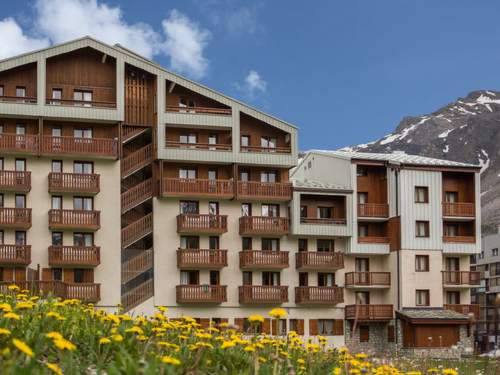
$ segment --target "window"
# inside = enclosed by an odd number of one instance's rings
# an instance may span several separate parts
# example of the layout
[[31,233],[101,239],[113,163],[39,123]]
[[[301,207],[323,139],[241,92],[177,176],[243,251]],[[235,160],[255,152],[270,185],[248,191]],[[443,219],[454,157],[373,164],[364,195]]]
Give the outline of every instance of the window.
[[250,146],[250,136],[246,135],[242,135],[241,138],[241,146],[242,148],[246,148]]
[[52,246],[62,246],[63,244],[63,233],[61,232],[52,232]]
[[92,174],[93,172],[93,168],[94,166],[92,162],[76,161],[75,161],[73,165],[73,172],[79,174]]
[[[54,137],[61,137],[62,135],[62,128],[60,127],[53,127],[51,130],[51,136]],[[56,140],[54,141],[58,141],[60,140]]]
[[460,262],[458,257],[447,257],[445,260],[445,270],[448,271],[459,271],[460,269],[460,265],[459,267]]
[[183,214],[198,214],[199,212],[199,205],[197,201],[180,201],[180,213]]
[[319,335],[333,335],[334,321],[333,319],[318,319],[318,331]]
[[262,272],[262,285],[269,286],[279,286],[280,284],[280,273],[278,272]]
[[52,88],[52,97],[53,101],[50,102],[50,104],[55,105],[60,104],[62,99],[62,89],[58,88],[54,88],[53,90]]
[[4,86],[2,86],[4,85],[0,86],[0,96],[4,96]]
[[55,173],[61,173],[62,171],[62,166],[63,164],[61,160],[53,160],[52,162],[51,171]]
[[289,327],[290,331],[295,331],[297,334],[302,335],[304,334],[303,329],[303,324],[304,324],[302,319],[289,319]]
[[368,225],[366,224],[358,224],[358,237],[367,237],[369,232],[368,229]]
[[73,244],[74,246],[85,247],[89,247],[94,245],[94,237],[93,233],[85,233],[75,232],[73,235]]
[[15,244],[18,245],[26,245],[26,231],[15,231]]
[[430,302],[429,290],[427,289],[425,290],[416,290],[416,306],[429,306]]
[[368,193],[364,192],[360,192],[357,194],[358,200],[358,204],[364,204],[368,203]]
[[77,283],[83,283],[85,280],[85,270],[83,269],[74,269],[74,282]]
[[55,210],[60,210],[64,207],[63,206],[62,196],[52,196],[51,199],[51,208]]
[[210,271],[209,275],[209,279],[210,285],[220,285],[220,272],[216,270],[214,271]]
[[427,221],[416,221],[416,237],[429,237],[429,222]]
[[74,138],[76,138],[91,139],[93,136],[93,132],[92,128],[78,128],[74,129]]
[[52,270],[52,274],[53,280],[58,281],[62,281],[62,268],[53,268]]
[[370,304],[370,296],[369,292],[362,291],[364,292],[355,292],[355,303],[364,305],[366,304]]
[[307,239],[298,239],[298,250],[299,252],[308,251],[308,243]]
[[458,236],[458,228],[459,230],[458,224],[456,224],[446,223],[444,226],[444,236],[450,237],[454,237]]
[[335,278],[333,273],[319,273],[317,274],[318,278],[318,286],[321,287],[333,287],[335,284]]
[[335,241],[334,240],[324,239],[318,239],[317,242],[317,251],[320,252],[327,252],[334,251],[335,243]]
[[199,271],[195,271],[189,270],[191,271],[181,271],[180,274],[180,284],[183,285],[199,285]]
[[262,238],[262,242],[261,245],[262,251],[279,251],[280,247],[280,243],[279,239],[273,238]]
[[23,124],[16,124],[16,135],[25,135],[26,133],[26,126]]
[[250,271],[244,271],[242,274],[242,281],[243,285],[248,285],[246,286],[252,285],[252,272]]
[[21,172],[26,171],[26,160],[24,159],[15,159],[15,171],[17,171]]
[[370,337],[369,330],[369,326],[367,325],[361,325],[359,328],[359,341],[362,342],[369,342],[369,335]]
[[252,250],[252,238],[250,237],[243,237],[242,240],[242,250]]
[[82,210],[89,211],[93,210],[93,198],[91,197],[74,197],[73,200],[73,209],[76,210]]
[[180,168],[179,171],[179,178],[184,179],[196,179],[197,177],[197,170],[193,168]]
[[279,217],[279,205],[275,204],[262,204],[261,207],[261,215],[267,217]]
[[266,182],[273,183],[277,182],[277,172],[275,171],[262,171],[261,174],[261,182]]
[[271,150],[276,148],[276,144],[277,144],[276,138],[270,137],[261,137],[261,148],[263,148]]
[[458,192],[452,191],[446,191],[445,194],[445,202],[448,203],[457,203],[458,201]]
[[322,219],[329,219],[333,217],[332,212],[332,207],[317,207],[317,218]]
[[239,178],[240,176],[240,181],[244,182],[248,182],[250,178],[250,172],[246,170],[241,170],[240,173]]
[[277,322],[277,332],[272,332],[275,334],[283,336],[287,334],[286,327],[286,319],[279,319]]
[[[179,108],[193,108],[195,107],[195,103],[193,99],[186,98],[184,97],[180,97],[179,100]],[[185,110],[180,110],[179,112],[185,113],[188,112],[193,113],[196,111],[192,110],[187,111]]]
[[26,97],[26,87],[21,86],[17,86],[16,89],[16,97]]
[[92,98],[92,91],[74,90],[73,98],[75,102],[74,104],[77,106],[82,106],[89,107],[91,106]]
[[308,273],[306,272],[300,272],[299,275],[299,286],[308,286]]
[[492,256],[498,256],[498,248],[495,248],[491,250],[492,254]]
[[367,176],[367,168],[365,166],[359,165],[357,167],[357,177],[360,177]]
[[300,208],[300,218],[307,218],[307,206],[303,205],[301,205]]
[[428,191],[428,187],[424,186],[416,186],[415,189],[415,203],[428,203],[429,201]]
[[458,291],[447,291],[446,294],[446,304],[460,304],[460,292]]
[[[355,271],[358,272],[364,273],[369,272],[370,267],[369,266],[369,258],[355,258]],[[361,274],[360,277],[363,277],[364,274]]]
[[200,248],[199,241],[199,237],[197,236],[181,236],[180,239],[180,248],[183,249],[198,249]]
[[215,169],[209,169],[208,172],[208,180],[215,181],[213,180],[217,180],[217,170]]
[[16,194],[15,197],[15,208],[26,208],[26,195],[22,194]]
[[208,205],[208,211],[209,215],[218,215],[219,213],[219,203],[217,202],[209,202]]
[[[184,145],[193,145],[197,143],[197,135],[193,133],[189,134],[181,134],[179,137],[179,142]],[[189,146],[192,147],[194,146]]]
[[429,256],[427,255],[416,255],[415,258],[415,271],[418,272],[428,272],[429,270]]
[[209,150],[216,150],[216,146],[218,142],[218,138],[217,134],[210,134],[208,137]]
[[210,236],[209,239],[209,249],[211,249],[216,250],[220,248],[220,240],[219,236]]

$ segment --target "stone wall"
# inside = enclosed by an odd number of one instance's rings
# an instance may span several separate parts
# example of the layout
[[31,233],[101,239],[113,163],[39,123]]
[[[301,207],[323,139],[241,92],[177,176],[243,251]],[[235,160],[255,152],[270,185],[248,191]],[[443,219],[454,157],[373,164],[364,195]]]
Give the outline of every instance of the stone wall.
[[[358,324],[351,337],[351,323],[346,321],[345,338],[346,347],[352,352],[358,353],[359,352],[371,353],[379,355],[389,354],[396,349],[396,344],[388,341],[388,326],[395,323],[393,322],[374,322]],[[360,325],[369,325],[369,342],[360,342]]]

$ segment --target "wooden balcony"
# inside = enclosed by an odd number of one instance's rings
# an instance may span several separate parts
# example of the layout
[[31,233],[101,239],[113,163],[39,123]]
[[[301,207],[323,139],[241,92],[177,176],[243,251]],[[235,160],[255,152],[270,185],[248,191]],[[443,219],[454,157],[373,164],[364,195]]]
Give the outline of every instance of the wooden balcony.
[[22,154],[26,153],[30,154],[34,154],[38,152],[38,135],[21,135],[6,133],[2,133],[0,136],[0,151],[7,153]]
[[471,286],[476,286],[480,285],[480,272],[476,271],[442,271],[442,275],[443,285],[448,286],[456,286],[460,285]]
[[94,267],[100,264],[100,247],[96,246],[49,246],[49,265],[53,267]]
[[388,237],[380,236],[365,236],[361,237],[358,237],[358,243],[364,243],[383,244],[387,244],[389,243],[389,239]]
[[226,108],[220,108],[198,107],[188,107],[170,106],[166,106],[166,112],[176,113],[195,114],[207,114],[216,115],[231,116],[232,112],[231,108],[224,109]]
[[105,108],[112,109],[116,108],[116,102],[94,101],[73,100],[59,99],[55,99],[49,98],[45,100],[47,105],[56,106],[70,106],[74,107],[93,108]]
[[192,214],[179,214],[177,217],[177,232],[180,233],[209,234],[221,234],[227,232],[227,215]]
[[338,252],[315,252],[304,251],[296,253],[296,269],[303,271],[334,271],[339,269],[344,268],[344,258],[342,253]]
[[261,200],[284,201],[290,201],[292,198],[292,183],[284,183],[260,182],[250,181],[246,182],[242,181],[237,181],[237,195],[238,199],[249,200]]
[[29,97],[9,96],[0,96],[0,102],[7,102],[21,104],[36,104],[37,102],[37,98],[35,97]]
[[472,314],[473,315],[475,320],[478,320],[480,317],[480,305],[478,304],[444,304],[443,307],[444,309],[451,310],[466,315]]
[[393,319],[393,305],[385,304],[357,304],[353,305],[345,305],[345,319],[349,320],[353,319],[359,321],[387,321]]
[[124,308],[124,311],[127,311],[136,306],[140,304],[150,298],[154,295],[154,283],[153,279],[149,279],[135,287],[124,292],[121,297],[121,302]]
[[0,170],[0,191],[30,192],[31,188],[31,172],[21,171],[12,171]]
[[135,242],[141,239],[149,234],[153,232],[153,214],[151,213],[136,221],[123,228],[121,232],[122,247],[125,248],[131,245]]
[[280,270],[289,267],[289,256],[288,252],[284,251],[263,251],[246,250],[239,252],[239,261],[241,269],[251,269],[274,270]]
[[56,297],[59,297],[63,299],[77,299],[86,303],[94,303],[100,301],[100,284],[92,283],[68,283],[61,281],[41,281],[37,280],[35,281],[6,281],[0,282],[0,293],[8,293],[8,286],[12,284],[18,285],[23,290],[27,290],[36,295],[43,294],[41,295],[46,295],[50,294]]
[[94,303],[100,301],[100,284],[92,283],[65,283],[66,287],[65,294],[63,298],[70,299],[77,299],[82,301]]
[[150,178],[132,187],[123,193],[121,195],[121,209],[122,213],[126,212],[149,199],[153,197],[153,180],[154,179]]
[[27,208],[0,208],[0,227],[4,227],[18,229],[29,229],[32,224],[31,213],[31,209]]
[[300,219],[300,223],[303,224],[309,224],[328,225],[346,225],[348,221],[344,218],[317,218],[301,217]]
[[21,265],[25,266],[31,263],[31,245],[14,245],[0,244],[0,265],[4,266],[7,265]]
[[227,287],[222,285],[176,285],[176,302],[179,304],[196,304],[200,303],[215,304],[219,304],[227,301]]
[[121,173],[122,179],[132,174],[145,167],[151,163],[153,159],[153,145],[149,144],[133,152],[122,158],[121,163]]
[[49,193],[72,193],[95,194],[99,193],[100,189],[100,176],[96,174],[61,173],[50,172],[48,177],[49,183]]
[[345,274],[345,287],[348,288],[362,287],[377,288],[386,288],[390,287],[391,281],[391,276],[390,272],[349,272]]
[[122,284],[124,284],[152,268],[153,266],[153,258],[154,254],[152,248],[147,250],[142,250],[132,257],[123,262],[121,267],[122,275]]
[[343,288],[335,286],[330,287],[324,286],[303,286],[295,288],[295,300],[296,304],[311,305],[332,305],[344,302],[343,294]]
[[250,285],[243,286],[239,286],[239,304],[280,304],[288,302],[288,286],[268,286],[260,285],[256,286]]
[[240,149],[241,152],[263,153],[271,153],[286,154],[290,154],[291,152],[291,147],[270,147],[250,146],[241,146]]
[[229,199],[234,197],[233,181],[229,180],[219,180],[197,179],[165,178],[164,177],[161,191],[163,196],[171,197],[173,196],[184,197],[188,197]]
[[107,138],[83,138],[64,136],[58,137],[48,136],[44,135],[42,143],[42,153],[52,155],[75,155],[89,157],[109,158],[114,159],[118,157],[118,143],[117,139]]
[[52,230],[73,230],[77,229],[95,231],[100,228],[100,211],[90,210],[53,209],[52,209],[48,212],[49,220],[49,228]]
[[475,218],[475,207],[474,203],[466,203],[462,202],[456,203],[444,202],[442,203],[443,211],[443,216],[448,217]]
[[213,249],[179,249],[177,252],[177,265],[179,269],[219,269],[228,266],[227,255],[227,250]]
[[476,240],[475,236],[443,236],[443,242],[452,243],[456,243],[473,244],[477,241]]
[[239,231],[240,235],[273,235],[282,236],[288,234],[289,230],[289,222],[288,218],[282,217],[251,216],[244,216],[239,218]]
[[221,151],[232,151],[232,144],[222,144],[200,143],[185,143],[170,141],[166,141],[166,148],[176,148],[189,149],[198,150]]
[[384,203],[365,203],[363,204],[358,204],[358,217],[373,218],[388,218],[389,214],[389,209],[388,204]]

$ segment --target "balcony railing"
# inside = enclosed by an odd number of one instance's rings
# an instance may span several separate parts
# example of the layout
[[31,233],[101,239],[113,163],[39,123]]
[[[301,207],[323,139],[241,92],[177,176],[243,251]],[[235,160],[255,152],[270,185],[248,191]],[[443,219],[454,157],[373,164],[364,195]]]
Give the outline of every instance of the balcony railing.
[[121,266],[122,280],[122,284],[126,283],[136,277],[145,272],[153,267],[153,249],[148,249],[146,250],[142,250],[132,257],[123,262]]
[[456,217],[475,217],[475,207],[474,203],[468,203],[458,202],[460,203],[442,202],[443,210],[443,216]]
[[78,100],[56,99],[49,98],[45,100],[47,105],[58,106],[70,106],[88,108],[116,108],[116,102],[98,101],[88,101]]
[[184,143],[172,141],[166,141],[166,148],[176,148],[189,149],[198,150],[221,151],[231,151],[233,145],[229,144],[224,144],[202,143]]
[[170,106],[166,106],[166,111],[176,113],[197,114],[206,114],[223,115],[230,116],[232,113],[231,109],[221,108],[199,107],[186,107]]
[[49,266],[96,266],[100,264],[100,247],[96,246],[49,246]]
[[349,272],[345,274],[345,287],[389,287],[391,282],[390,272]]
[[345,218],[317,218],[301,217],[300,219],[300,223],[303,224],[310,224],[329,225],[346,225],[347,221]]
[[271,153],[286,154],[290,154],[291,152],[291,147],[271,147],[249,146],[241,146],[240,149],[241,152],[245,152],[266,153]]
[[121,163],[121,171],[122,179],[126,177],[150,164],[153,158],[153,148],[151,144],[149,144],[133,152],[122,158]]
[[31,191],[31,172],[21,171],[10,171],[0,170],[0,190],[6,191],[27,192]]
[[186,303],[200,303],[219,304],[227,301],[227,287],[222,285],[176,285],[176,299],[177,303],[181,304]]
[[219,180],[197,179],[166,178],[165,178],[164,177],[162,187],[162,194],[165,196],[182,196],[208,197],[231,198],[234,196],[233,180]]
[[31,209],[27,208],[0,208],[0,226],[12,228],[26,229],[30,228],[32,223],[31,216]]
[[31,245],[14,245],[0,244],[0,265],[27,265],[31,263]]
[[388,204],[382,203],[365,203],[361,204],[358,204],[358,217],[384,218],[388,217],[389,213]]
[[188,268],[217,269],[225,267],[228,265],[227,258],[227,250],[213,249],[179,249],[177,252],[177,264],[178,268],[183,269]]
[[59,281],[40,281],[6,281],[0,282],[0,293],[8,293],[8,286],[12,284],[18,285],[21,289],[30,291],[33,294],[39,294],[46,295],[50,294],[65,299],[77,299],[89,303],[99,302],[100,298],[100,284],[92,283],[70,283]]
[[154,295],[154,283],[153,279],[149,279],[135,287],[126,291],[122,294],[121,302],[126,312],[127,311],[145,301]]
[[475,236],[445,236],[447,235],[443,236],[443,242],[452,243],[474,243],[477,241],[476,240]]
[[221,234],[227,232],[227,215],[194,214],[179,214],[177,217],[177,233],[194,233]]
[[49,181],[49,192],[54,193],[76,193],[97,194],[100,190],[100,176],[96,174],[62,173],[50,172],[48,177]]
[[480,272],[476,271],[442,271],[442,279],[444,285],[468,285],[473,286],[480,285]]
[[344,258],[342,253],[338,252],[316,252],[302,251],[297,253],[296,254],[296,269],[303,271],[326,270],[330,270],[332,271],[340,269],[344,267]]
[[53,209],[49,210],[49,225],[50,229],[82,229],[94,231],[100,229],[100,211],[88,210]]
[[283,303],[288,302],[288,286],[263,286],[265,285],[258,286],[247,285],[243,286],[239,286],[239,304],[279,304]]
[[42,149],[42,153],[47,154],[70,155],[83,155],[87,157],[101,157],[116,158],[118,155],[118,146],[117,139],[107,138],[84,138],[64,136],[59,137],[53,136],[43,136]]
[[38,153],[38,135],[30,135],[32,134],[21,135],[5,133],[0,133],[0,151],[4,152],[19,153]]
[[358,242],[361,243],[374,243],[387,244],[389,243],[389,239],[388,237],[380,236],[365,236],[361,237],[358,237]]
[[445,309],[452,310],[459,313],[466,315],[473,314],[474,317],[477,321],[480,317],[480,305],[478,304],[444,304],[443,307]]
[[9,96],[0,96],[0,102],[8,102],[24,104],[36,104],[37,102],[37,98],[35,97],[29,97]]
[[239,253],[240,269],[283,269],[289,267],[289,256],[288,252],[284,251],[264,251],[244,250]]
[[345,319],[353,319],[361,321],[385,321],[393,319],[393,305],[385,304],[386,305],[378,304],[357,304],[353,305],[349,305],[345,306]]
[[154,179],[150,178],[132,187],[126,191],[121,194],[121,207],[122,213],[126,212],[140,204],[149,199],[153,196],[153,180]]
[[278,235],[280,236],[288,234],[289,230],[289,222],[288,218],[280,217],[254,216],[244,216],[239,218],[239,231],[240,235],[261,235],[265,234],[272,235]]
[[122,247],[127,247],[144,237],[153,231],[153,215],[154,214],[150,213],[136,221],[123,228],[121,232]]
[[326,305],[342,303],[344,301],[343,294],[343,288],[335,286],[330,287],[326,286],[303,286],[295,288],[295,302],[298,304],[310,304],[312,305],[317,304],[321,305],[325,304]]
[[237,181],[237,193],[238,199],[260,199],[273,200],[288,201],[292,199],[292,184],[290,183],[267,182],[247,181]]

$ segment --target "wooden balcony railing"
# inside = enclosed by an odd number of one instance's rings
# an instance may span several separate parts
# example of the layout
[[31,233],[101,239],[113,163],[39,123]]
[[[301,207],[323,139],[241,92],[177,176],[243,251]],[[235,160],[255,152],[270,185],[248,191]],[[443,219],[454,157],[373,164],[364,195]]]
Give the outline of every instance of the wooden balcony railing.
[[151,213],[147,215],[123,228],[121,232],[122,243],[122,247],[124,248],[129,246],[140,239],[144,237],[153,231],[153,214]]
[[303,224],[311,224],[330,225],[346,225],[347,221],[345,218],[317,218],[301,217],[300,219],[300,223]]
[[445,304],[444,303],[443,308],[448,310],[452,310],[459,313],[466,315],[473,314],[475,320],[478,320],[480,317],[480,305],[478,304]]
[[208,197],[231,198],[234,196],[233,180],[219,180],[197,179],[165,178],[164,177],[162,187],[162,194],[165,196],[201,197]]
[[358,237],[358,242],[361,243],[374,243],[387,244],[389,243],[389,239],[388,237],[380,236],[365,236],[361,237]]
[[251,216],[244,216],[239,218],[239,231],[240,235],[260,235],[264,234],[275,235],[284,235],[288,234],[289,230],[289,222],[288,218],[282,217]]
[[5,133],[0,133],[0,151],[4,152],[19,153],[38,153],[38,135],[21,135]]
[[231,151],[233,145],[229,144],[222,144],[200,143],[184,143],[172,141],[166,141],[166,148],[176,148],[189,149],[198,150],[221,151]]
[[49,193],[76,193],[97,194],[100,190],[100,176],[96,174],[62,173],[50,172],[48,177],[49,183]]
[[26,229],[30,228],[32,223],[31,214],[31,208],[0,208],[0,226],[12,228]]
[[391,282],[390,272],[349,272],[345,274],[345,286],[348,287],[364,286],[375,287],[389,287]]
[[296,269],[303,271],[326,270],[330,270],[332,271],[344,268],[344,258],[342,253],[338,252],[315,252],[304,251],[296,253]]
[[475,207],[474,203],[466,203],[462,202],[456,203],[444,202],[442,203],[443,209],[443,216],[458,217],[475,217]]
[[279,304],[283,303],[288,302],[288,286],[270,286],[260,285],[256,286],[250,285],[243,286],[239,286],[239,304]]
[[31,245],[14,245],[0,244],[0,265],[27,265],[31,263]]
[[288,201],[292,199],[292,184],[290,183],[247,181],[237,181],[237,193],[238,199],[260,199],[273,200]]
[[118,144],[117,139],[107,138],[83,138],[66,136],[56,137],[43,135],[42,148],[41,152],[45,154],[72,155],[82,155],[88,157],[94,157],[117,158],[118,154]]
[[46,105],[59,106],[70,106],[88,108],[112,108],[110,109],[116,108],[116,102],[96,101],[71,100],[63,99],[58,99],[46,98]]
[[445,236],[447,235],[443,236],[443,242],[452,243],[474,243],[477,241],[476,240],[475,236]]
[[134,186],[121,194],[121,209],[122,213],[126,212],[132,208],[140,204],[149,199],[153,196],[153,180],[154,179],[150,178]]
[[94,267],[100,264],[100,247],[96,246],[49,246],[49,266],[76,266],[90,266]]
[[476,271],[442,271],[442,279],[444,285],[468,285],[473,286],[480,285],[480,272]]
[[53,209],[51,209],[48,214],[49,218],[49,229],[81,229],[94,231],[100,229],[100,211],[90,210]]
[[31,189],[31,172],[23,171],[12,171],[0,170],[0,190],[6,191],[25,192],[29,192]]
[[364,203],[362,204],[358,204],[358,217],[367,217],[380,218],[384,218],[388,217],[389,213],[389,209],[388,204],[384,203]]
[[197,114],[207,114],[222,115],[229,116],[233,113],[230,108],[220,108],[198,107],[186,107],[170,106],[166,106],[166,111],[176,113]]
[[0,96],[0,102],[9,102],[21,104],[36,104],[37,102],[37,98],[35,97],[29,97],[9,96]]
[[194,214],[179,214],[177,217],[177,233],[196,233],[221,234],[227,232],[227,215]]
[[326,286],[303,286],[295,288],[295,301],[297,304],[326,305],[342,303],[344,301],[343,294],[343,288],[335,286],[330,287]]
[[69,299],[76,299],[87,302],[98,302],[100,299],[100,284],[92,283],[66,283],[66,290],[64,298]]
[[286,154],[290,154],[291,152],[291,147],[271,147],[249,146],[241,146],[240,149],[241,152],[245,152],[264,153],[271,153]]
[[148,279],[148,280],[129,290],[124,292],[121,297],[121,303],[124,308],[125,312],[145,301],[154,295],[154,283],[153,279]]
[[353,305],[349,305],[345,306],[345,319],[354,319],[360,321],[385,321],[393,319],[393,305],[385,304],[357,304]]
[[227,287],[223,285],[176,285],[176,302],[180,304],[200,303],[219,304],[227,301]]
[[121,266],[122,274],[122,284],[126,283],[136,277],[153,267],[153,258],[154,254],[152,249],[151,249],[141,251],[136,255],[122,263],[122,268]]
[[227,250],[215,249],[179,249],[177,252],[177,266],[181,269],[201,269],[219,269],[228,266],[227,255]]
[[289,255],[287,251],[263,251],[246,250],[239,252],[239,260],[241,269],[268,269],[272,270],[277,269],[283,269],[289,267]]
[[30,291],[33,294],[37,294],[46,295],[50,294],[63,299],[77,299],[87,303],[94,303],[100,301],[100,284],[92,283],[69,283],[61,281],[41,281],[38,280],[34,281],[6,281],[0,282],[0,293],[8,293],[8,286],[13,284],[18,285],[21,289]]
[[143,168],[151,163],[153,156],[153,148],[151,144],[149,144],[139,149],[124,157],[121,161],[121,174],[123,178]]

